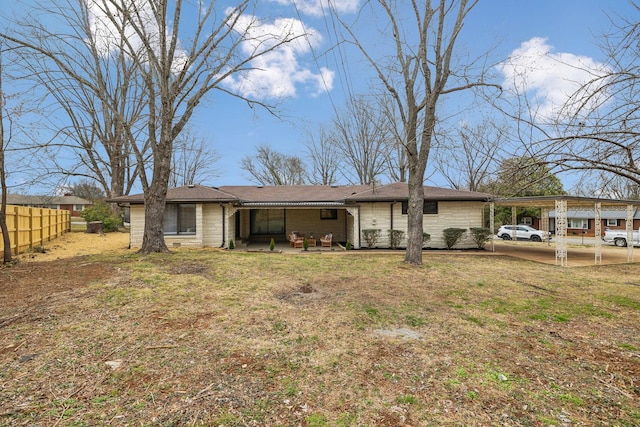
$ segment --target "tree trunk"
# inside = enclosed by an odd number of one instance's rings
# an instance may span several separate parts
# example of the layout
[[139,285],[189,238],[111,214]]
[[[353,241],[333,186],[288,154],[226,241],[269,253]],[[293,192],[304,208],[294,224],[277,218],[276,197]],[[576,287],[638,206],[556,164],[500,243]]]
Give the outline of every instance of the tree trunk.
[[409,194],[408,205],[408,224],[407,245],[405,257],[405,262],[414,265],[422,265],[423,229],[423,214],[424,194],[423,179],[421,175],[413,174],[410,173],[408,187]]
[[[160,143],[155,149],[154,162],[153,177],[148,189],[145,193],[145,223],[143,241],[142,246],[139,252],[146,254],[157,252],[165,253],[170,251],[169,250],[164,239],[164,215],[170,170],[170,166],[172,149],[172,142],[166,135],[162,135]],[[163,128],[163,134],[167,132]]]
[[[11,244],[6,219],[7,193],[4,147],[4,139],[0,143],[0,186],[2,193],[0,205],[0,231],[2,232],[3,244],[3,263],[7,264],[12,261]],[[0,138],[4,138],[4,128],[0,122]],[[3,119],[2,115],[0,115],[0,121]]]
[[3,263],[7,264],[12,261],[11,246],[10,237],[8,232],[8,228],[6,222],[6,207],[4,202],[0,211],[0,231],[2,232],[3,242]]
[[139,252],[146,254],[157,252],[165,253],[170,251],[169,250],[164,239],[163,220],[166,201],[166,195],[167,185],[166,183],[163,190],[155,179],[151,184],[148,191],[145,195],[145,221],[143,241],[141,248]]

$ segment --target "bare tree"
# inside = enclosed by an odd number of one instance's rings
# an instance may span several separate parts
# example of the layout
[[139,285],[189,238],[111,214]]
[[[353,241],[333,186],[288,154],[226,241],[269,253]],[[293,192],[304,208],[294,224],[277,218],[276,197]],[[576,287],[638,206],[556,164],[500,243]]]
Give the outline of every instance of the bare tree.
[[[45,89],[51,101],[51,110],[47,112],[49,129],[54,136],[51,141],[36,141],[46,162],[40,166],[45,172],[93,180],[98,183],[109,197],[116,197],[128,193],[137,180],[140,170],[133,154],[132,146],[139,140],[146,141],[145,137],[139,137],[145,119],[144,108],[146,94],[137,73],[136,65],[128,60],[125,50],[125,41],[115,36],[127,23],[119,22],[120,28],[96,32],[96,17],[92,8],[99,0],[53,0],[29,10],[27,17],[16,23],[14,31],[0,35],[21,48],[21,64],[25,73],[41,88]],[[68,152],[74,153],[75,161],[66,164],[57,159],[68,159]],[[145,154],[149,149],[142,142],[138,150]],[[69,31],[63,34],[61,28]]]
[[391,141],[389,129],[385,121],[386,116],[380,114],[376,104],[363,96],[356,96],[349,99],[345,110],[337,113],[333,120],[333,125],[335,129],[333,133],[333,140],[336,150],[341,157],[343,165],[343,174],[350,182],[364,185],[373,184],[380,181],[379,177],[385,173],[387,168],[386,160],[389,156]]
[[[601,48],[607,58],[606,63],[579,70],[590,77],[568,99],[553,118],[545,121],[536,119],[536,115],[527,111],[532,111],[531,104],[523,100],[526,95],[520,94],[518,100],[525,109],[512,117],[519,121],[521,128],[528,127],[539,135],[524,141],[530,153],[545,161],[558,173],[569,172],[584,179],[594,179],[591,183],[581,182],[581,188],[596,194],[615,194],[620,192],[611,188],[611,183],[618,181],[613,177],[619,177],[624,186],[640,186],[640,120],[640,53],[637,42],[640,35],[640,23],[636,18],[622,17],[612,17],[613,31],[598,38],[602,44]],[[636,10],[640,13],[640,4],[632,2]]]
[[[402,129],[398,134],[403,136],[402,144],[407,155],[409,196],[407,246],[405,262],[412,264],[422,264],[424,177],[430,154],[436,122],[439,101],[442,96],[486,85],[482,75],[475,77],[471,75],[473,67],[477,66],[474,62],[458,63],[454,61],[455,43],[469,14],[477,4],[477,0],[412,0],[409,16],[403,15],[404,4],[383,0],[378,0],[368,4],[380,6],[383,12],[385,29],[376,40],[377,48],[365,46],[365,38],[359,38],[354,29],[358,25],[351,25],[342,21],[344,29],[375,71],[378,78],[395,103],[400,116]],[[388,60],[381,60],[375,56],[384,42],[387,37],[394,52]]]
[[383,118],[382,122],[387,128],[387,137],[389,138],[386,157],[387,169],[387,174],[392,182],[406,182],[408,173],[407,151],[404,148],[404,135],[402,134],[403,128],[401,118],[398,113],[394,99],[387,94],[381,94],[378,98],[378,104]]
[[615,174],[610,173],[597,170],[586,170],[581,172],[573,188],[574,194],[590,197],[596,196],[609,198],[633,200],[640,200],[640,184]]
[[301,185],[306,183],[306,174],[302,159],[295,156],[290,156],[274,151],[267,146],[262,146],[258,147],[256,157],[245,156],[241,161],[241,168],[247,171],[259,185]]
[[11,131],[5,132],[5,119],[11,124],[11,117],[5,114],[5,95],[3,85],[4,70],[2,61],[3,57],[3,45],[0,43],[0,188],[1,192],[0,211],[0,229],[3,239],[3,263],[9,263],[12,259],[10,235],[9,235],[7,223],[7,193],[8,188],[6,178],[7,172],[6,167],[5,154],[9,142],[11,138]]
[[[294,40],[295,23],[289,22],[277,31],[260,31],[260,22],[248,13],[252,4],[249,0],[243,0],[220,12],[216,1],[192,4],[181,0],[93,0],[99,3],[100,12],[113,27],[119,29],[118,39],[125,42],[125,50],[137,67],[147,94],[146,112],[148,117],[146,131],[151,148],[152,165],[145,164],[144,153],[133,147],[139,163],[144,165],[140,172],[145,202],[145,225],[141,253],[169,251],[164,240],[163,219],[175,140],[183,130],[205,96],[215,89],[245,99],[242,95],[227,91],[222,83],[230,78],[251,70],[251,61],[277,49],[284,44]],[[254,100],[246,99],[250,104],[270,107],[265,104]]]
[[215,169],[214,164],[218,160],[218,156],[215,151],[209,148],[206,140],[195,135],[191,131],[187,130],[182,132],[176,140],[172,160],[171,175],[169,181],[169,185],[175,187],[193,184],[202,184],[215,175]]
[[326,126],[322,126],[316,134],[309,134],[306,144],[307,154],[307,158],[311,167],[311,171],[308,175],[308,179],[312,184],[319,185],[331,185],[337,183],[337,175],[341,167],[341,159],[332,136],[332,131]]
[[463,123],[454,130],[452,135],[446,134],[436,139],[441,140],[436,155],[436,167],[453,188],[479,192],[483,184],[487,184],[501,162],[501,153],[504,149],[508,135],[504,127],[496,125],[493,121],[486,120],[474,125]]

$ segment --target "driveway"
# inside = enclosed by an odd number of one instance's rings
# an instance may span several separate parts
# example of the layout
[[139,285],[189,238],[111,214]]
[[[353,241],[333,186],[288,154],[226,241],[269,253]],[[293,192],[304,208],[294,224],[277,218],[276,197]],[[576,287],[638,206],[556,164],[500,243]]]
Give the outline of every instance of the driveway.
[[[496,254],[511,256],[543,263],[552,264],[556,264],[555,255],[556,246],[554,242],[548,243],[537,243],[522,241],[515,242],[511,241],[494,240],[494,246]],[[588,266],[595,265],[595,251],[593,238],[584,238],[584,245],[581,238],[567,238],[567,264],[569,267],[580,266]],[[627,263],[627,248],[614,247],[603,242],[601,249],[602,261],[602,265],[609,264],[620,264]],[[634,261],[640,261],[640,248],[634,248]],[[490,249],[490,245],[487,245],[487,249]]]

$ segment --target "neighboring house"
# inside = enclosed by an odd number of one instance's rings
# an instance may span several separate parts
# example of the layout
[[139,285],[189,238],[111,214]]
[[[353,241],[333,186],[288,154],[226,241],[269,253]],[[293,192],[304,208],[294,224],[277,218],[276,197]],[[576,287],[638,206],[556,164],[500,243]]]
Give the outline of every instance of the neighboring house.
[[93,204],[91,201],[71,195],[57,196],[40,196],[7,194],[7,204],[11,205],[33,207],[46,208],[71,211],[71,217],[78,217],[85,208]]
[[[567,211],[567,235],[570,236],[574,235],[595,236],[595,214],[593,209],[573,209]],[[624,231],[626,228],[626,223],[627,213],[626,209],[603,209],[601,212],[601,233],[604,234],[605,228]],[[632,229],[637,230],[640,226],[640,209],[634,207],[633,214],[633,224]],[[549,210],[549,223],[550,231],[555,232],[555,222],[556,214],[555,210]]]
[[[329,233],[333,234],[333,242],[350,242],[355,249],[363,246],[362,229],[381,229],[381,238],[377,247],[389,247],[387,231],[391,229],[407,231],[408,186],[405,182],[374,187],[357,185],[337,186],[225,186],[217,188],[195,185],[168,189],[164,222],[165,240],[169,247],[187,246],[192,247],[227,247],[231,239],[237,244],[244,242],[269,242],[271,238],[284,242],[293,230],[318,237]],[[461,228],[482,227],[484,207],[491,198],[489,194],[425,186],[424,231],[431,235],[430,247],[445,247],[441,231],[453,227]],[[143,194],[117,197],[108,201],[130,207],[130,247],[140,247],[142,243],[145,217]],[[475,246],[468,232],[466,238],[456,247],[467,248]],[[400,246],[406,246],[406,235]]]

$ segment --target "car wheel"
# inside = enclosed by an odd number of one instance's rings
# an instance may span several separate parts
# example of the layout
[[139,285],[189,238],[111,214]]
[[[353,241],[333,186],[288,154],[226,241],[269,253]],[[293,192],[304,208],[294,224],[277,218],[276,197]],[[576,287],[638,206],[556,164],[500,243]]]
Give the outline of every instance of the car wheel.
[[615,246],[622,247],[626,247],[627,245],[626,239],[622,238],[616,238],[614,241]]
[[510,236],[507,234],[502,234],[504,235],[500,236],[503,240],[512,240],[511,236]]
[[536,242],[541,242],[542,240],[540,236],[536,235],[532,235],[530,238],[531,241]]

